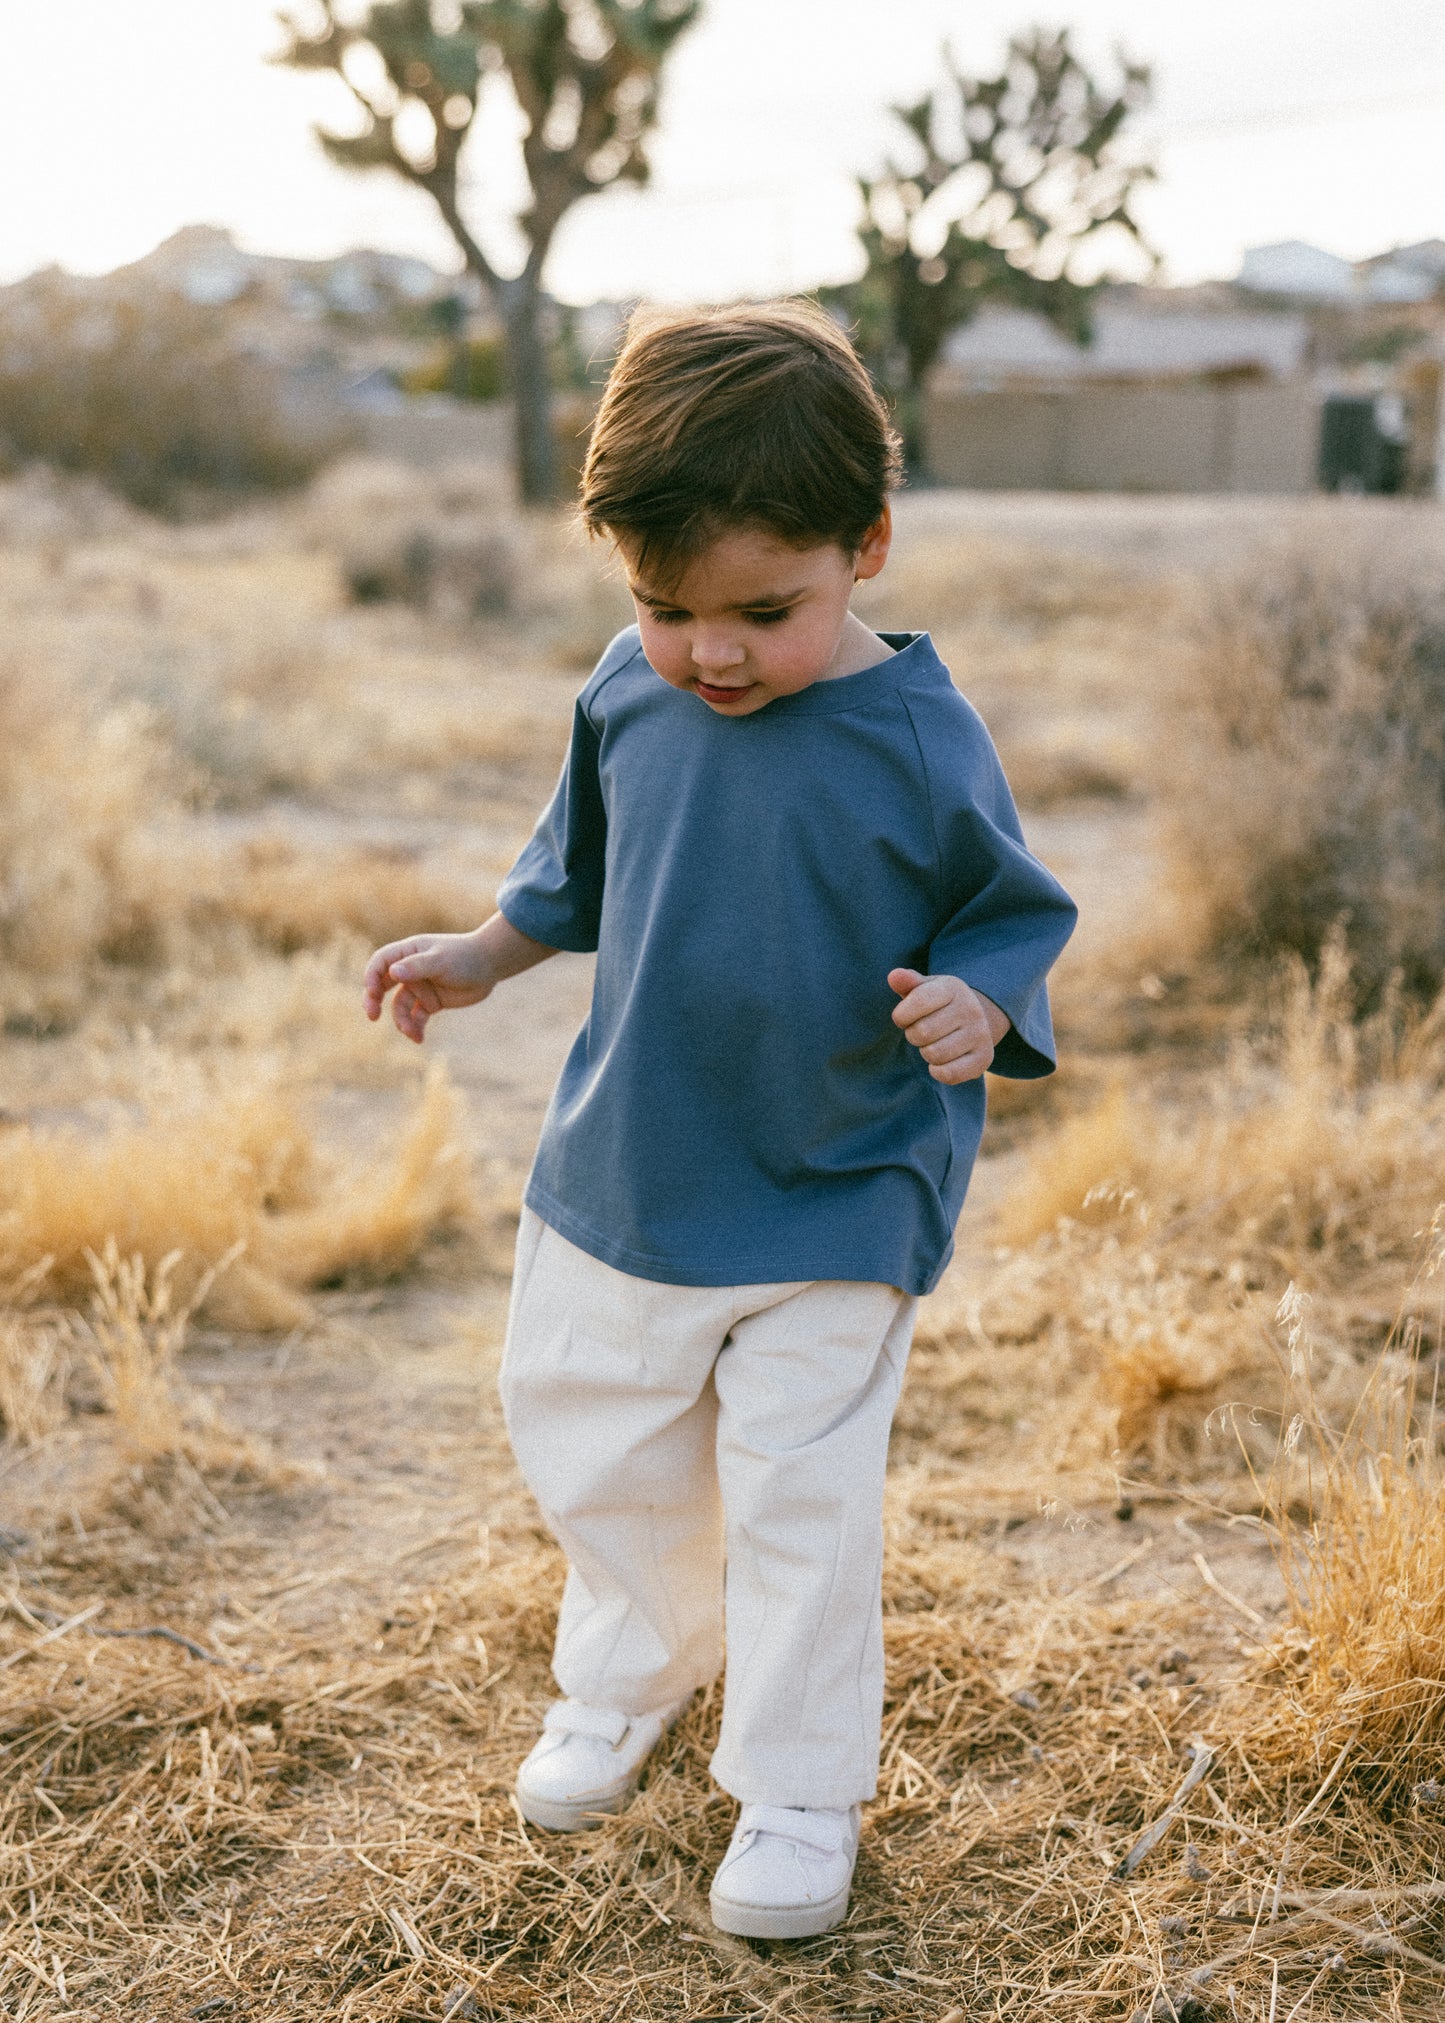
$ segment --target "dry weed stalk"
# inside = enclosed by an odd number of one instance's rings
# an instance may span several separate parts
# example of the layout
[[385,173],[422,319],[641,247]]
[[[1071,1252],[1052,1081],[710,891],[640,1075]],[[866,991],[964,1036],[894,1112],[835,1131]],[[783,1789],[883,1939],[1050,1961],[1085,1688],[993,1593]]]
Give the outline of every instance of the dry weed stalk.
[[65,1421],[66,1410],[64,1390],[69,1364],[69,1345],[65,1332],[57,1323],[19,1312],[0,1311],[0,1430],[7,1441],[27,1446],[43,1439]]
[[[1292,1284],[1278,1314],[1287,1329],[1285,1429],[1269,1498],[1278,1526],[1280,1560],[1291,1602],[1292,1635],[1276,1656],[1285,1685],[1280,1717],[1302,1761],[1318,1766],[1349,1756],[1348,1779],[1386,1813],[1409,1812],[1410,1794],[1432,1806],[1441,1794],[1436,1778],[1445,1741],[1445,1463],[1437,1412],[1438,1360],[1445,1306],[1438,1288],[1445,1236],[1437,1210],[1426,1265],[1406,1295],[1390,1339],[1347,1422],[1335,1426],[1316,1389],[1308,1302]],[[1430,1356],[1429,1394],[1421,1396],[1422,1352]],[[1432,1308],[1425,1312],[1422,1294],[1434,1286]]]
[[183,1394],[176,1366],[191,1321],[217,1278],[241,1253],[238,1243],[199,1278],[185,1302],[177,1298],[174,1276],[184,1257],[178,1249],[167,1253],[149,1272],[141,1256],[123,1257],[113,1236],[100,1254],[86,1253],[94,1284],[92,1313],[84,1331],[104,1403],[113,1420],[117,1447],[125,1462],[147,1464],[161,1456],[181,1453],[195,1422],[198,1401]]

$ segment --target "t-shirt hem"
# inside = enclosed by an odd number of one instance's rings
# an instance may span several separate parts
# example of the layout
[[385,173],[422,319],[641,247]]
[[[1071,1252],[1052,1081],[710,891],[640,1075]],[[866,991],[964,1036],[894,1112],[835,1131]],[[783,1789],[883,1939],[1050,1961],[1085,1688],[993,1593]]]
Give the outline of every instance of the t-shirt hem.
[[933,1271],[925,1276],[919,1269],[900,1272],[872,1259],[794,1256],[786,1258],[730,1255],[726,1261],[690,1261],[640,1251],[604,1235],[578,1219],[533,1183],[526,1188],[525,1203],[543,1222],[587,1254],[631,1276],[658,1283],[697,1287],[814,1282],[818,1280],[888,1284],[908,1295],[919,1296],[933,1291],[952,1254],[952,1243]]

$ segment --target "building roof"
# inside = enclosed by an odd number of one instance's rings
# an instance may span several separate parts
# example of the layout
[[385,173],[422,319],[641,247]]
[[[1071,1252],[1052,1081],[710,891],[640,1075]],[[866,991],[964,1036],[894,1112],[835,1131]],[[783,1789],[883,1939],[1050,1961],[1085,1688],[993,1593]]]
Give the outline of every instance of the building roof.
[[1363,292],[1369,300],[1380,302],[1413,303],[1427,300],[1445,285],[1445,240],[1434,239],[1392,249],[1360,263],[1360,278]]
[[1238,286],[1255,292],[1298,297],[1322,301],[1352,299],[1358,291],[1353,263],[1322,248],[1300,240],[1289,240],[1247,249],[1238,276]]
[[972,380],[1005,379],[1048,380],[1178,378],[1249,371],[1273,378],[1289,378],[1304,368],[1310,332],[1303,316],[1264,311],[1207,310],[1169,307],[1166,299],[1156,304],[1104,301],[1096,311],[1092,342],[1085,348],[1074,343],[1036,313],[1001,307],[985,307],[972,321],[955,330],[945,344],[942,361],[950,376]]

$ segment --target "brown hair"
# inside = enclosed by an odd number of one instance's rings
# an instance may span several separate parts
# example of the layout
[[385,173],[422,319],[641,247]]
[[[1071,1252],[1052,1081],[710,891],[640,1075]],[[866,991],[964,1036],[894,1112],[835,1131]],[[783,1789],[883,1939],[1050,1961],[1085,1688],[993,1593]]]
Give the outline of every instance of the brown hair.
[[880,515],[901,471],[898,441],[881,400],[843,331],[815,303],[794,300],[699,311],[637,311],[610,375],[593,430],[582,481],[580,511],[590,534],[607,533],[627,546],[631,560],[661,587],[675,579],[721,529],[758,525],[801,547],[836,542],[851,554]]

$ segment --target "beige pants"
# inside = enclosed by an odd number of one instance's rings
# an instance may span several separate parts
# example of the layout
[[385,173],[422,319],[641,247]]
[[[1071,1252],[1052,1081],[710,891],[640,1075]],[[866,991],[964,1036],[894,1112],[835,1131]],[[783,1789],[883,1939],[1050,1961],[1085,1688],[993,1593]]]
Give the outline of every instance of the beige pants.
[[711,1768],[719,1783],[741,1802],[840,1808],[871,1797],[876,1787],[882,1703],[881,1510],[888,1433],[910,1343],[916,1302],[890,1285],[840,1280],[691,1289],[635,1278],[593,1258],[524,1210],[519,1236],[501,1393],[513,1446],[525,1477],[570,1562],[557,1634],[553,1673],[566,1695],[631,1714],[653,1711],[713,1679],[722,1667],[724,1615],[729,1656],[721,1737]]

